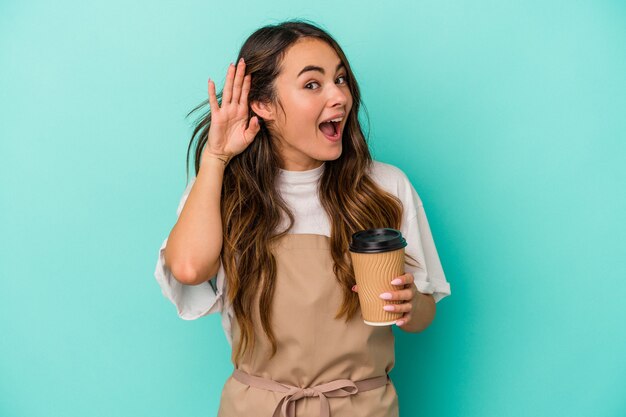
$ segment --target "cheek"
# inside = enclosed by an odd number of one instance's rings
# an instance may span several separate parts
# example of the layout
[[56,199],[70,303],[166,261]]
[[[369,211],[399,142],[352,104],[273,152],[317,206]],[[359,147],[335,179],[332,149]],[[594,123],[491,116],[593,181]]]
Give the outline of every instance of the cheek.
[[319,119],[323,107],[322,107],[313,100],[299,95],[294,95],[283,101],[287,119],[287,124],[295,128],[302,127],[304,123],[310,124]]
[[298,106],[292,107],[292,111],[288,118],[288,122],[291,127],[295,129],[308,129],[310,126],[317,129],[317,123],[322,113],[321,107],[302,103]]

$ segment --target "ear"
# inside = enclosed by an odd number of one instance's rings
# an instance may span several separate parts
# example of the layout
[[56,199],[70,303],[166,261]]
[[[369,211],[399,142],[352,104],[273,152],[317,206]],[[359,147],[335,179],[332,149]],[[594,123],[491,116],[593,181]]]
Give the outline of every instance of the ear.
[[275,120],[275,114],[274,107],[270,104],[257,101],[252,101],[250,105],[255,114],[265,121],[271,120]]

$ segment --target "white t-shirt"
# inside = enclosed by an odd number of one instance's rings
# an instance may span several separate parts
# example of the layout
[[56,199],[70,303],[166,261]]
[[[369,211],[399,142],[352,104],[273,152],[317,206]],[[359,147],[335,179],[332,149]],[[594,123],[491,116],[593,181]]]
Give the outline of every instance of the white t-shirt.
[[[445,277],[437,252],[421,199],[404,173],[398,167],[378,161],[373,161],[370,175],[375,182],[385,190],[396,196],[402,201],[404,208],[400,231],[407,242],[405,253],[415,258],[420,266],[416,267],[405,264],[405,271],[413,273],[417,290],[422,293],[432,294],[436,302],[451,294],[450,286]],[[178,281],[164,264],[164,250],[168,241],[167,237],[161,245],[155,272],[155,276],[164,296],[176,306],[179,317],[186,320],[192,320],[213,313],[221,313],[223,327],[228,341],[232,345],[231,323],[234,318],[234,312],[227,298],[225,272],[221,265],[215,278],[197,285],[187,285]],[[278,187],[295,217],[295,222],[289,233],[298,234],[318,234],[330,237],[330,223],[328,217],[319,200],[317,192],[317,183],[324,169],[325,163],[319,167],[306,171],[293,171],[279,170]],[[177,215],[180,215],[195,179],[194,177],[185,189],[178,206]],[[286,217],[278,230],[284,230],[287,221]]]

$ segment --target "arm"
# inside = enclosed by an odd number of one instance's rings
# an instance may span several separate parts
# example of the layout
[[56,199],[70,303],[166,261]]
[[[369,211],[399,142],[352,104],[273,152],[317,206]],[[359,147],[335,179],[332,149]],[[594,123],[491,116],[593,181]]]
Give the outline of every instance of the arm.
[[248,121],[249,106],[247,98],[251,83],[251,74],[245,75],[245,63],[242,57],[236,68],[232,63],[229,67],[223,92],[221,106],[217,99],[214,82],[209,79],[208,86],[211,120],[206,146],[202,153],[200,169],[178,220],[170,234],[165,251],[165,263],[177,280],[187,285],[196,285],[208,280],[217,274],[220,264],[220,257],[223,241],[223,232],[221,218],[221,190],[223,182],[224,169],[231,157],[244,151],[252,142],[260,129],[258,117],[254,116]]
[[208,280],[217,274],[220,264],[220,256],[223,240],[223,236],[220,205],[221,201],[221,191],[225,165],[216,157],[207,157],[202,160],[201,167],[177,222],[170,233],[165,251],[165,263],[177,280],[187,285],[196,285]]
[[412,301],[413,306],[409,318],[408,322],[399,326],[402,330],[413,333],[421,332],[429,326],[433,320],[436,312],[436,304],[432,295],[430,294],[423,294],[416,291],[416,294]]

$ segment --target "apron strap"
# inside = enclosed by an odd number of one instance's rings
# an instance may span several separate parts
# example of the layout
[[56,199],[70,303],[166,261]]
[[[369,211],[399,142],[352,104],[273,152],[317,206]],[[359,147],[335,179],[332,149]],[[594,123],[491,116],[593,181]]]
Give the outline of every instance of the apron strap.
[[312,397],[317,396],[320,400],[320,417],[330,417],[330,407],[327,397],[345,397],[384,386],[388,383],[388,375],[370,378],[358,381],[354,381],[347,379],[340,379],[308,388],[302,388],[286,384],[282,384],[273,380],[251,375],[239,369],[235,369],[233,373],[233,378],[244,384],[257,388],[277,392],[286,393],[277,405],[272,417],[296,417],[295,406],[297,400],[306,397]]

